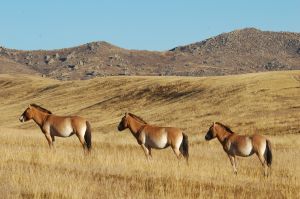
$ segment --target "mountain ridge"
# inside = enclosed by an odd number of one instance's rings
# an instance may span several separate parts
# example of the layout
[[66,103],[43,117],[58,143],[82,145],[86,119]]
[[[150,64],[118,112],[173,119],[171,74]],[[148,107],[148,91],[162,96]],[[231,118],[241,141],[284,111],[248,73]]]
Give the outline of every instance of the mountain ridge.
[[32,73],[33,70],[37,74],[60,80],[85,79],[89,79],[98,76],[133,75],[150,75],[161,76],[165,75],[186,76],[200,76],[223,75],[238,74],[267,71],[288,70],[300,69],[300,33],[263,31],[253,28],[245,28],[218,35],[199,42],[173,48],[167,51],[130,50],[119,47],[104,41],[92,42],[74,47],[52,50],[19,50],[0,47],[0,58],[1,74],[6,72],[6,64],[1,59],[9,60],[17,65],[15,73]]

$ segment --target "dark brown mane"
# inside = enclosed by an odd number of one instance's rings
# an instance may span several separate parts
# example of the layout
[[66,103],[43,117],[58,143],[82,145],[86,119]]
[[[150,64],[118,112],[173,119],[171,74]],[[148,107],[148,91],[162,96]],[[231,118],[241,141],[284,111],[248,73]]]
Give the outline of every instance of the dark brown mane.
[[129,113],[127,114],[141,122],[142,123],[147,124],[147,122],[142,119],[142,118],[131,113]]
[[52,114],[52,112],[36,104],[30,104],[30,106],[32,106],[43,112],[45,112],[49,114]]
[[222,127],[227,131],[232,134],[234,134],[234,133],[229,127],[224,125],[224,124],[217,122],[215,123],[219,125]]

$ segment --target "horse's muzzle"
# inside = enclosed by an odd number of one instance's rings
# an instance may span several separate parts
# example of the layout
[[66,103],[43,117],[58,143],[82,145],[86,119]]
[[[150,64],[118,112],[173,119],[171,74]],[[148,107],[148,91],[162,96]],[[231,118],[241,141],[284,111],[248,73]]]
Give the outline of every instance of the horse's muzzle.
[[123,129],[119,126],[117,127],[118,131],[122,131]]
[[211,137],[207,135],[205,137],[206,142],[207,141],[211,140]]
[[117,128],[119,132],[120,131],[123,131],[125,128],[124,129],[123,125],[119,124]]
[[20,122],[25,122],[25,119],[23,115],[21,115],[19,119]]

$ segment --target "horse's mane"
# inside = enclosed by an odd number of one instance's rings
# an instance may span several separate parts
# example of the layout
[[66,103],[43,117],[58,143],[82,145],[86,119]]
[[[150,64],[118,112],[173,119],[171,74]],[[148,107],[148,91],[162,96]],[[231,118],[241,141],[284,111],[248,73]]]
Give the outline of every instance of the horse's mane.
[[227,131],[232,134],[234,134],[234,133],[229,127],[224,125],[224,124],[217,122],[215,123],[219,125],[222,127]]
[[52,112],[36,104],[30,104],[30,106],[32,106],[43,112],[45,112],[49,114],[52,114]]
[[142,123],[147,124],[147,122],[145,121],[140,117],[131,113],[129,113],[127,114],[141,122]]

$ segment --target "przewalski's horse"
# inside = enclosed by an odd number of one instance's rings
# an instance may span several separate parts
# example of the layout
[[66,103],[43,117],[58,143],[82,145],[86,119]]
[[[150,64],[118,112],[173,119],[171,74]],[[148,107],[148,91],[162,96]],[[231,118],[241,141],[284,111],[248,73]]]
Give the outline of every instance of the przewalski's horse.
[[23,114],[19,117],[20,122],[24,122],[33,119],[39,127],[40,127],[46,138],[51,149],[55,140],[55,136],[62,137],[69,137],[75,133],[79,140],[85,149],[86,147],[90,151],[92,146],[91,139],[91,127],[89,122],[83,118],[78,116],[59,116],[53,115],[50,111],[35,104],[30,104]]
[[236,134],[228,127],[218,122],[214,122],[212,126],[209,129],[206,135],[205,134],[205,139],[208,141],[216,137],[223,146],[224,151],[226,152],[234,169],[234,173],[237,174],[237,167],[236,156],[248,157],[255,153],[258,157],[262,164],[264,168],[264,174],[267,175],[267,167],[271,167],[272,161],[272,152],[271,145],[270,141],[263,136],[256,134],[249,136],[245,136]]
[[152,148],[159,149],[163,149],[171,146],[171,147],[178,158],[183,155],[188,163],[189,151],[188,140],[188,136],[181,131],[180,129],[171,127],[160,127],[151,125],[146,122],[141,118],[131,113],[125,113],[125,116],[121,120],[118,126],[118,131],[122,131],[128,128],[141,146],[144,151],[148,160],[151,156],[152,158],[151,151]]

